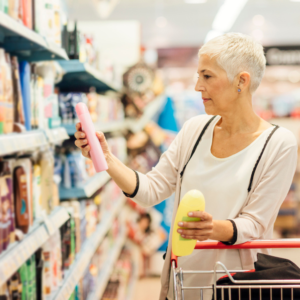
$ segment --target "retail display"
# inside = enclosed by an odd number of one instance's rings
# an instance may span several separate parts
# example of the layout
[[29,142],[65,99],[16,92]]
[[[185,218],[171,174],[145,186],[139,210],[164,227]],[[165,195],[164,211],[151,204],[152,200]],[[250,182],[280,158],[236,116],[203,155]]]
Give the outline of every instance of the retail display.
[[40,1],[36,0],[30,0],[25,1],[21,0],[3,0],[0,4],[0,11],[4,12],[14,19],[30,29],[33,29],[37,32],[43,36],[48,39],[49,42],[55,43],[59,46],[61,44],[60,23],[60,1],[56,0],[44,0]]
[[104,124],[109,122],[122,121],[124,120],[124,114],[122,105],[119,99],[112,95],[100,95],[92,91],[89,93],[59,93],[59,101],[60,115],[62,119],[63,124],[74,124],[79,121],[76,112],[75,108],[77,104],[81,102],[87,104],[92,118],[92,121],[96,124]]
[[[105,132],[110,151],[123,162],[128,162],[127,138],[134,140],[134,133],[127,134],[135,120],[128,127],[125,118],[126,114],[120,96],[112,86],[103,80],[93,35],[79,33],[75,24],[74,31],[68,31],[65,25],[61,35],[61,6],[59,0],[0,1],[0,31],[4,27],[0,53],[0,209],[0,299],[72,299],[101,299],[113,285],[118,287],[118,296],[124,300],[137,278],[137,268],[133,263],[133,258],[126,246],[127,240],[126,211],[124,194],[105,172],[95,174],[108,168],[100,168],[84,157],[75,149],[73,136],[69,141],[65,129],[70,125],[74,127],[80,118],[76,112],[76,105],[85,106],[84,113],[91,118],[89,126]],[[140,120],[136,127],[140,132],[159,109],[162,102],[157,103],[155,97],[158,93],[153,90],[155,75],[153,70],[148,69],[149,73],[141,72],[147,82],[147,89],[140,86],[138,75],[132,75],[139,88],[126,87],[133,93],[138,93],[145,105],[136,98],[136,104],[140,111]],[[148,169],[157,160],[163,135],[153,123],[145,130],[146,142],[137,152],[136,144],[130,149],[132,161],[144,151]],[[148,230],[143,246],[145,256],[156,250],[161,241],[158,235],[165,238],[165,232],[155,233]],[[67,50],[70,61],[58,63],[75,67],[76,71],[62,70],[50,60],[66,59],[65,51],[60,48],[60,43]],[[104,78],[112,77],[114,70],[110,67]],[[155,104],[149,113],[147,109],[150,102]],[[81,119],[84,129],[88,134],[87,125]],[[76,80],[68,81],[70,73]],[[146,78],[150,74],[150,87]],[[99,144],[97,138],[92,149]],[[22,42],[21,48],[18,41]]]
[[83,34],[77,30],[77,23],[75,23],[73,32],[67,30],[68,24],[64,25],[62,33],[62,46],[66,51],[70,59],[79,59],[80,62],[87,63],[92,66],[96,66],[98,53],[97,52],[94,44],[93,37],[90,35]]
[[98,139],[96,135],[96,133],[92,120],[87,107],[84,103],[78,103],[76,106],[76,111],[81,123],[90,147],[91,148],[90,153],[96,172],[100,172],[104,171],[108,169],[107,162],[106,162],[104,154]]
[[105,290],[102,297],[103,300],[114,299],[126,299],[126,298],[131,277],[133,276],[133,270],[134,268],[132,255],[128,249],[124,248],[121,253],[119,258],[115,265],[115,267]]
[[176,231],[180,228],[178,224],[180,222],[193,222],[200,221],[200,218],[188,217],[188,213],[192,211],[205,211],[205,200],[203,195],[200,191],[196,190],[192,190],[187,192],[181,200],[177,211],[174,223],[172,238],[172,249],[173,253],[177,256],[184,256],[188,255],[192,253],[195,247],[197,240],[185,239]]

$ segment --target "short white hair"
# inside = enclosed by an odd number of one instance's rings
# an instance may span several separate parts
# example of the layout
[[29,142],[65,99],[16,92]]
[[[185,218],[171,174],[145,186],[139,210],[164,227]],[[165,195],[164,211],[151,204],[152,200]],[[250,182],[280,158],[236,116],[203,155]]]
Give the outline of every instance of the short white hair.
[[250,92],[254,93],[261,81],[265,72],[266,60],[264,53],[263,46],[255,41],[254,39],[246,35],[238,33],[227,33],[211,40],[202,46],[198,53],[199,57],[204,54],[205,54],[212,58],[216,56],[218,65],[226,71],[228,79],[232,82],[236,75],[244,71],[249,73],[251,77],[250,88]]

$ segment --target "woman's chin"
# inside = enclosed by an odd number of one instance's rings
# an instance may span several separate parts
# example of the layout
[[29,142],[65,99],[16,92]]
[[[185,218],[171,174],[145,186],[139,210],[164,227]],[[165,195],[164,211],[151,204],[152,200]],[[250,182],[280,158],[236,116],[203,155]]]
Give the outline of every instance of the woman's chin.
[[210,106],[205,105],[205,111],[207,115],[217,115],[218,114],[214,108]]

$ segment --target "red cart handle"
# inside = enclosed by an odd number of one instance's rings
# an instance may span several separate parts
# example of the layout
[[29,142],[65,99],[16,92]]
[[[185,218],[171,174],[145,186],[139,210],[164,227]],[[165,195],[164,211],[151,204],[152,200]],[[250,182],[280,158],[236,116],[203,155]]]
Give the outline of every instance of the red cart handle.
[[[263,249],[267,248],[271,249],[278,248],[300,248],[300,239],[280,239],[276,240],[259,240],[249,241],[242,244],[228,246],[220,242],[197,242],[195,249]],[[177,268],[177,256],[175,256],[172,251],[171,256],[171,264],[173,260],[174,261]]]

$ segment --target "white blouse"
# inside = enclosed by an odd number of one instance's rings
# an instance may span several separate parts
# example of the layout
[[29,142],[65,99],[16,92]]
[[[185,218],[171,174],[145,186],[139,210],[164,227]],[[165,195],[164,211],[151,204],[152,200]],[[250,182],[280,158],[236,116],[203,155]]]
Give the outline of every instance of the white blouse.
[[[212,215],[214,220],[223,220],[236,218],[243,207],[244,207],[248,192],[248,187],[253,169],[268,137],[274,128],[274,126],[264,131],[259,137],[243,150],[227,158],[217,158],[211,152],[214,128],[221,117],[217,116],[209,126],[203,136],[194,154],[188,164],[183,175],[181,190],[181,200],[188,191],[195,189],[199,190],[204,194],[206,205],[205,211]],[[216,262],[222,261],[229,270],[241,270],[242,266],[239,251],[234,250],[196,250],[189,256],[178,258],[178,266],[185,270],[213,270]],[[187,286],[205,286],[213,284],[213,276],[207,275],[185,275],[184,284]],[[199,299],[199,291],[185,291],[185,300]],[[204,299],[211,299],[211,290],[204,290]]]

